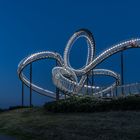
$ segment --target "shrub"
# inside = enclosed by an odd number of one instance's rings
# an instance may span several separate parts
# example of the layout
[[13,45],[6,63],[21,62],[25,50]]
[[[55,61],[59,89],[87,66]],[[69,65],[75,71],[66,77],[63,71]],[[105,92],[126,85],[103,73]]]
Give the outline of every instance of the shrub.
[[140,97],[133,96],[130,96],[126,97],[122,97],[115,99],[116,98],[108,100],[99,98],[98,99],[93,97],[72,97],[64,100],[64,99],[62,100],[51,102],[45,104],[44,107],[47,111],[54,112],[94,112],[103,111],[120,110],[140,110]]

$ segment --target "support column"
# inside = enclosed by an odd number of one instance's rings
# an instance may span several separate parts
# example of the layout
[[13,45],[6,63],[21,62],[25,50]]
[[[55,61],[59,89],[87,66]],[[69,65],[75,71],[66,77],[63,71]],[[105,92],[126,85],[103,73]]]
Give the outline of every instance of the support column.
[[32,104],[32,62],[30,65],[30,107],[34,106]]
[[56,86],[56,99],[58,102],[59,98],[59,90]]
[[[58,102],[59,98],[59,90],[56,86],[56,99]],[[56,66],[58,66],[58,63],[56,59]]]
[[24,107],[24,83],[22,81],[22,107]]
[[[124,60],[123,51],[121,51],[121,85],[122,85],[124,85]],[[122,95],[124,95],[124,90],[123,86],[122,87]]]
[[87,72],[87,74],[87,96],[88,94],[88,88],[89,76]]
[[[92,84],[91,82],[92,85],[90,86],[94,86],[94,78],[93,69],[92,71]],[[92,96],[94,93],[94,89],[92,87]]]
[[123,51],[121,51],[121,52],[121,84],[124,85],[124,61],[123,58],[124,60]]

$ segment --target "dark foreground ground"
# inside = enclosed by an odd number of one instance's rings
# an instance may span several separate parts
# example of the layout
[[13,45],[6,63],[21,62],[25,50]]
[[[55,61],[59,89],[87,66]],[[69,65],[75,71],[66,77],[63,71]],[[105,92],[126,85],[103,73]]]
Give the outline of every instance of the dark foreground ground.
[[27,108],[29,109],[20,109],[4,112],[0,114],[0,133],[3,134],[13,135],[17,137],[18,139],[35,140],[140,140],[140,111],[129,111],[121,112],[123,111],[110,112],[88,113],[56,113],[58,114],[52,113],[46,113],[46,111],[42,108],[35,108],[31,109]]

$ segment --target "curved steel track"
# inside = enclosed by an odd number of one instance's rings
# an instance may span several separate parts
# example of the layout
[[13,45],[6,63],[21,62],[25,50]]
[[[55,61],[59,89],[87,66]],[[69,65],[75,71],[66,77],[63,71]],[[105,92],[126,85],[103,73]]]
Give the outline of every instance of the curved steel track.
[[[58,66],[53,68],[52,71],[52,77],[54,85],[62,91],[69,96],[74,95],[81,95],[79,91],[83,88],[85,89],[83,90],[94,89],[94,91],[93,95],[97,95],[101,96],[102,94],[107,92],[112,88],[121,84],[120,75],[110,70],[104,69],[95,69],[95,67],[101,63],[103,61],[114,54],[119,53],[117,52],[123,51],[130,48],[139,48],[140,46],[140,39],[138,38],[129,40],[113,46],[106,50],[104,52],[97,56],[95,56],[95,42],[92,34],[89,30],[85,29],[80,29],[72,35],[72,36],[69,40],[64,51],[64,57],[63,57],[59,54],[54,52],[46,51],[33,54],[25,58],[19,63],[17,72],[20,79],[22,81],[29,87],[32,85],[32,89],[40,94],[48,96],[54,98],[56,98],[56,94],[53,92],[38,86],[33,83],[30,83],[30,80],[23,74],[23,70],[30,64],[35,61],[38,61],[42,59],[52,59],[57,60],[58,64]],[[76,41],[77,39],[82,38],[80,37],[85,38],[88,48],[88,53],[86,63],[82,68],[76,69],[73,68],[70,63],[69,60],[70,51],[73,45]],[[87,78],[86,74],[91,75],[89,76],[96,75],[103,75],[113,77],[116,81],[111,85],[104,89],[100,88],[102,87],[90,86],[86,85],[85,82]],[[79,77],[81,77],[80,81],[78,81]]]

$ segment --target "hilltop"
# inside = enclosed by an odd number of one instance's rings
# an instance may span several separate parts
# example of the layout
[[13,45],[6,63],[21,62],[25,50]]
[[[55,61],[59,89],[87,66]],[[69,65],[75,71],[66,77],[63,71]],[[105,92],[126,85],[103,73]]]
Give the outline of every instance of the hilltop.
[[3,112],[0,115],[0,132],[5,134],[17,136],[18,139],[34,140],[87,140],[123,140],[127,140],[140,139],[140,111],[115,111],[105,112],[83,113],[52,113],[46,112],[45,108],[22,108],[24,109],[19,109]]

